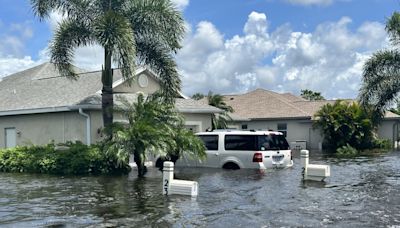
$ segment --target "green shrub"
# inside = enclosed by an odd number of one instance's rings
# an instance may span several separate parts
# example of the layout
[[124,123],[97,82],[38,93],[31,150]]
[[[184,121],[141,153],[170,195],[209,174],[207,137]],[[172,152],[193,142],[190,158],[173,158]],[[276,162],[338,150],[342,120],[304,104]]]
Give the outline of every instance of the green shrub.
[[348,144],[346,145],[341,147],[336,150],[336,155],[339,157],[353,157],[358,155],[360,153],[357,150]]
[[374,126],[371,117],[370,111],[364,109],[357,103],[338,100],[333,104],[325,104],[315,115],[314,127],[320,129],[324,136],[324,140],[323,144],[326,149],[334,151],[344,146],[348,145],[360,150],[372,148],[373,144],[374,134],[373,135]]
[[392,149],[393,147],[392,142],[388,139],[375,139],[373,142],[373,148],[388,150]]
[[117,163],[116,157],[106,153],[97,145],[87,146],[79,142],[73,143],[69,142],[62,145],[66,148],[62,150],[57,150],[55,144],[50,144],[42,146],[24,146],[0,150],[0,171],[5,172],[22,172],[37,173],[60,174],[64,175],[73,174],[115,174],[128,173],[130,169],[128,162],[124,163]]

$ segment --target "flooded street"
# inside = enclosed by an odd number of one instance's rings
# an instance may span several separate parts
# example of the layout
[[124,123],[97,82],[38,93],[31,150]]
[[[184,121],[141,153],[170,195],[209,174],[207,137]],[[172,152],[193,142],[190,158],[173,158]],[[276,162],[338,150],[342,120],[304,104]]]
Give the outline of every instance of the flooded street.
[[0,173],[0,225],[8,227],[56,226],[67,227],[110,227],[114,226],[139,227],[265,227],[293,227],[297,226],[316,227],[381,227],[400,226],[400,152],[394,152],[381,156],[350,159],[325,158],[311,151],[310,163],[331,164],[331,176],[325,183],[301,181],[301,170],[298,153],[294,160],[295,164],[292,168],[280,170],[268,170],[265,175],[261,175],[252,170],[229,171],[218,169],[177,169],[176,178],[199,181],[199,195],[196,200],[185,196],[161,196],[161,185],[162,175],[159,171],[151,169],[145,179],[137,179],[135,170],[129,176],[117,177],[65,177],[41,175]]

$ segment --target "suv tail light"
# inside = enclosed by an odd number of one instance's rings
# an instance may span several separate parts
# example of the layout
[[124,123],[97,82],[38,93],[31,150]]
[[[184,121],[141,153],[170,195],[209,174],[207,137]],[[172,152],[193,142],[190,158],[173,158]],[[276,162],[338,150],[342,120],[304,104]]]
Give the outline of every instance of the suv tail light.
[[263,156],[261,152],[256,152],[255,154],[254,152],[253,158],[253,162],[263,162]]

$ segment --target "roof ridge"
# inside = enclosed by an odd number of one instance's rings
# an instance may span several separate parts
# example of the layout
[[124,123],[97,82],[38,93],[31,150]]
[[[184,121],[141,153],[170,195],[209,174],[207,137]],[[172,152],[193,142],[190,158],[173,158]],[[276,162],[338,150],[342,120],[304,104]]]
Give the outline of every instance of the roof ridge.
[[271,95],[287,104],[288,105],[301,112],[302,113],[308,115],[306,116],[310,116],[310,114],[299,108],[294,105],[288,100],[286,98],[282,98],[281,95],[281,94],[271,91],[267,91],[271,93]]

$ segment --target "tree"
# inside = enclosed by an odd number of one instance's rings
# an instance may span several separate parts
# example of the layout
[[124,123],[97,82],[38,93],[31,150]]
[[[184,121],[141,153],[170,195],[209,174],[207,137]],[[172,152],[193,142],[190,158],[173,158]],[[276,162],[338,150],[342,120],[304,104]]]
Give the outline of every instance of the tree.
[[365,149],[373,147],[375,139],[373,131],[374,127],[371,117],[371,112],[368,112],[356,102],[350,102],[337,100],[334,104],[325,104],[315,115],[314,127],[321,129],[324,136],[324,147],[331,150],[336,150],[338,148],[348,145],[357,149]]
[[364,65],[362,80],[362,84],[359,93],[359,101],[364,106],[369,106],[373,108],[376,118],[374,119],[380,119],[384,116],[384,112],[395,102],[397,101],[400,90],[400,52],[398,48],[400,43],[400,13],[394,12],[390,18],[386,21],[386,30],[388,33],[393,49],[391,50],[387,49],[378,51],[369,58]]
[[174,156],[179,157],[185,154],[194,158],[205,158],[205,148],[202,141],[190,131],[184,128],[182,116],[175,110],[174,105],[164,102],[158,94],[153,95],[146,98],[140,93],[136,102],[130,103],[127,99],[120,97],[121,105],[115,109],[128,119],[128,124],[114,123],[112,140],[107,140],[105,148],[108,153],[115,154],[121,163],[125,162],[132,153],[138,168],[138,177],[144,176],[146,169],[144,163],[148,154],[160,155],[164,157],[170,157]]
[[218,94],[213,94],[210,90],[207,97],[209,106],[210,105],[216,107],[224,111],[223,113],[217,114],[212,114],[212,129],[226,129],[227,127],[227,123],[232,120],[228,113],[232,113],[234,111],[232,107],[226,104],[222,95]]
[[315,92],[311,90],[305,89],[306,90],[301,90],[301,97],[307,100],[312,101],[321,100],[325,100],[325,99],[321,94],[320,92]]
[[172,103],[180,88],[181,82],[176,67],[173,54],[180,48],[180,42],[184,35],[184,22],[180,12],[173,5],[170,0],[44,0],[31,0],[33,11],[41,20],[48,18],[51,12],[56,11],[66,16],[59,24],[50,47],[51,60],[59,70],[60,75],[74,79],[78,77],[72,66],[73,57],[75,49],[82,46],[97,44],[104,48],[104,63],[102,73],[102,101],[103,123],[108,130],[113,122],[113,111],[114,103],[112,86],[113,81],[112,61],[121,69],[123,78],[130,83],[134,76],[135,63],[145,64],[160,76],[161,91],[166,101]]
[[204,98],[205,96],[205,95],[200,93],[196,93],[194,94],[193,94],[191,98],[195,100],[199,100]]

